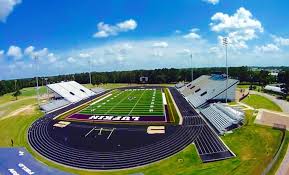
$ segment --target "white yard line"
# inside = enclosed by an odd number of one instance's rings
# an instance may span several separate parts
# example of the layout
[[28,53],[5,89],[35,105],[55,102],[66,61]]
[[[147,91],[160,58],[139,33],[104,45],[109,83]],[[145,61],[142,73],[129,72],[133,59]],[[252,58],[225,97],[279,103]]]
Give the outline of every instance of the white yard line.
[[121,100],[116,104],[109,110],[104,114],[107,114],[108,113],[118,105],[123,101],[129,96],[130,96],[132,92],[133,92],[135,91],[131,91],[130,93]]
[[90,106],[91,106],[107,98],[113,94],[108,94],[108,95],[90,104]]
[[128,115],[130,115],[132,111],[133,111],[135,107],[138,103],[142,97],[143,95],[146,91],[144,90],[140,97],[131,110]]

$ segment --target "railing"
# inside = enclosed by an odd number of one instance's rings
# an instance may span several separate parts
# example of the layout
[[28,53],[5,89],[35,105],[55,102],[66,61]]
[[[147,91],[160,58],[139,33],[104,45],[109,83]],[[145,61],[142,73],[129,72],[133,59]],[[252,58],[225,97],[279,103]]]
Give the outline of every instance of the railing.
[[286,125],[284,130],[283,128],[281,129],[279,128],[283,133],[280,146],[279,146],[278,150],[274,156],[274,157],[271,161],[270,163],[265,169],[262,174],[263,175],[265,175],[269,173],[269,172],[275,164],[279,157],[283,147],[284,147],[286,134]]

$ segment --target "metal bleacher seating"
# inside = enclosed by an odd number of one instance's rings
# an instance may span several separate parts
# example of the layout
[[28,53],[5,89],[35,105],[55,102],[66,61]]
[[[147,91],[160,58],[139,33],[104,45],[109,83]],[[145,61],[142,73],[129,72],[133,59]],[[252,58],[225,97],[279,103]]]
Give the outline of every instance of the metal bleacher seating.
[[233,109],[230,107],[224,105],[220,103],[215,103],[215,107],[220,110],[224,113],[231,118],[236,121],[241,122],[244,120],[244,113],[235,109]]
[[[226,77],[223,75],[214,75],[210,76],[206,75],[202,75],[202,76],[186,85],[179,89],[179,92],[196,108],[200,107],[210,100],[215,100],[219,99],[222,100],[225,98],[224,95],[226,91],[227,87],[226,86]],[[228,79],[228,83],[229,99],[234,99],[235,97],[235,92],[234,88],[235,88],[239,81],[234,79]]]
[[105,89],[101,88],[92,88],[91,91],[92,91],[96,94],[97,94],[107,91]]
[[[71,81],[67,82],[63,82],[52,84],[47,85],[48,90],[54,94],[54,99],[45,104],[40,105],[41,109],[46,112],[50,112],[60,108],[62,108],[68,105],[76,103],[95,96],[97,94],[96,93],[90,90],[85,87],[74,81]],[[105,91],[99,91],[98,94],[99,94]]]
[[200,110],[201,114],[211,123],[218,132],[218,133],[222,135],[225,132],[231,129],[236,127],[240,124],[242,123],[243,119],[244,119],[242,115],[234,115],[232,111],[235,110],[229,107],[226,107],[221,104],[215,103],[214,103]]
[[70,102],[64,99],[60,99],[62,100],[53,100],[49,101],[49,103],[41,105],[40,104],[40,108],[46,112],[52,111],[68,105],[71,104]]
[[52,91],[65,99],[70,102],[73,103],[77,102],[90,97],[97,94],[94,93],[94,92],[88,89],[74,81],[69,81],[71,82],[63,82],[52,84],[47,85],[48,88]]

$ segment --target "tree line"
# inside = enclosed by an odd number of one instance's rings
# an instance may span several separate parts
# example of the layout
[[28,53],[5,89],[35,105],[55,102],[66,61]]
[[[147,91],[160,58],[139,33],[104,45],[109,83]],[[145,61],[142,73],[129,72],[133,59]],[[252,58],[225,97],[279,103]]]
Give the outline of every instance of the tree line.
[[[191,81],[191,69],[187,69],[163,68],[164,69],[146,70],[118,71],[110,72],[91,72],[92,84],[97,85],[103,83],[139,83],[139,78],[143,76],[148,77],[148,83],[152,84],[167,83],[176,83],[180,81]],[[278,77],[270,75],[270,72],[265,70],[255,70],[249,67],[244,66],[242,67],[229,67],[229,74],[231,78],[234,78],[239,80],[241,84],[245,84],[258,85],[264,86],[271,83],[283,83],[287,86],[284,87],[288,93],[289,81],[289,67],[280,67],[277,69],[282,69],[283,71],[279,73]],[[47,77],[39,77],[39,85],[43,85],[60,82],[61,81],[69,81],[73,80],[79,82],[77,83],[86,84],[90,82],[89,73],[80,73],[64,75],[53,76]],[[0,95],[16,91],[16,90],[28,87],[32,87],[36,85],[36,78],[25,78],[27,79],[7,80],[0,80]],[[194,68],[193,73],[194,79],[195,79],[202,75],[207,75],[216,72],[226,72],[224,67],[215,67],[211,68]]]

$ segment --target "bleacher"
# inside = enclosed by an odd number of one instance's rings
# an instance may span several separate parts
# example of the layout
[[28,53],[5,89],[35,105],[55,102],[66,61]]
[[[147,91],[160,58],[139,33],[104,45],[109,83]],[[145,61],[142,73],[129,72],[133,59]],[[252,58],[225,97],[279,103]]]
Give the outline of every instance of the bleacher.
[[[221,74],[212,74],[211,76],[205,75],[202,76],[186,85],[179,89],[178,88],[179,91],[189,102],[192,105],[196,108],[200,107],[210,100],[224,100],[226,97],[226,76]],[[237,85],[239,81],[234,79],[228,79],[228,87],[227,91],[228,95],[228,99],[232,101],[233,100],[235,99],[235,90]]]
[[49,92],[53,94],[53,98],[48,103],[40,105],[40,109],[41,109],[46,112],[50,112],[60,108],[62,108],[74,103],[75,103],[88,99],[95,96],[95,95],[100,94],[105,91],[99,89],[98,93],[96,93],[90,90],[85,87],[74,81],[71,81],[67,82],[63,82],[52,84],[47,85]]
[[185,83],[184,82],[180,82],[178,83],[174,86],[178,89],[183,87],[184,85],[185,87]]
[[220,103],[213,103],[204,108],[200,109],[200,113],[206,118],[216,130],[218,133],[222,135],[223,134],[227,131],[237,127],[241,125],[244,119],[244,115],[243,113],[232,108],[228,106],[226,106]]
[[47,85],[50,91],[54,92],[54,93],[72,103],[74,103],[90,97],[96,95],[94,92],[81,85],[74,81],[71,81],[67,82],[63,82],[52,84]]
[[67,105],[71,104],[70,102],[64,99],[59,99],[61,100],[52,100],[50,101],[46,104],[44,104],[40,105],[40,109],[46,112],[52,111],[60,108],[63,107],[67,106]]
[[106,89],[100,88],[92,88],[91,91],[92,91],[96,94],[99,94],[106,91]]

